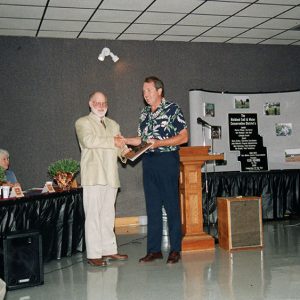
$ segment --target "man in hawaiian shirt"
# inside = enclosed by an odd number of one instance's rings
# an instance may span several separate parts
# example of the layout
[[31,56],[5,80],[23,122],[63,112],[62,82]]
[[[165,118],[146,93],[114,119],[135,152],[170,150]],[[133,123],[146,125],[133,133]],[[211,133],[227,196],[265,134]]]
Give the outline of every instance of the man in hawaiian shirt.
[[139,120],[138,137],[130,138],[125,138],[125,143],[136,146],[142,142],[149,142],[153,143],[152,147],[142,156],[143,172],[143,180],[148,221],[147,236],[147,255],[139,260],[144,263],[163,258],[161,250],[162,234],[162,207],[163,205],[167,213],[170,243],[170,252],[167,261],[170,264],[179,262],[180,256],[182,235],[181,230],[180,208],[179,199],[179,188],[178,184],[179,180],[179,145],[187,143],[188,139],[188,134],[187,125],[180,107],[175,103],[167,101],[164,97],[164,85],[162,81],[156,77],[153,76],[145,78],[143,86],[143,95],[145,100],[148,105],[142,110]]

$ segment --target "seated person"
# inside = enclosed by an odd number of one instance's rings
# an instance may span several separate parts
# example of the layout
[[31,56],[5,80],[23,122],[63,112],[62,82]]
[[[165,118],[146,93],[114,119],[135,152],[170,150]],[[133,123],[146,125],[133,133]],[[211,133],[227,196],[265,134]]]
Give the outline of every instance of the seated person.
[[6,183],[3,185],[8,185],[12,187],[15,186],[19,186],[19,184],[17,181],[17,179],[13,171],[9,170],[9,155],[8,151],[4,150],[5,149],[0,149],[0,166],[5,169]]

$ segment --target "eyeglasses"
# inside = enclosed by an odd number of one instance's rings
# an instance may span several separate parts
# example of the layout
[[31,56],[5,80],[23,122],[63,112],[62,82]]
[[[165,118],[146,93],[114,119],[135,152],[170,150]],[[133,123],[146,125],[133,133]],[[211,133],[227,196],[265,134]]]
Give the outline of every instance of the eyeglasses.
[[106,107],[107,106],[107,102],[94,102],[96,101],[92,102],[94,106]]

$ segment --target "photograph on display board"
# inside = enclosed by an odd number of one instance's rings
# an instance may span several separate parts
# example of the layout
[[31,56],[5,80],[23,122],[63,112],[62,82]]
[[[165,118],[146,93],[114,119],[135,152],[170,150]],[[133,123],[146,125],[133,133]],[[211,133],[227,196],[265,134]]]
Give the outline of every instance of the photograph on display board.
[[278,102],[274,103],[265,103],[264,106],[264,114],[267,115],[280,115],[280,103]]
[[276,123],[275,126],[276,135],[279,136],[291,136],[292,132],[292,124],[290,123]]
[[300,149],[298,148],[296,149],[286,149],[285,152],[285,161],[288,162],[293,162],[298,161],[296,162],[300,161]]
[[249,96],[235,96],[234,99],[234,105],[235,109],[246,109],[250,108],[250,101]]
[[215,104],[213,103],[203,103],[204,109],[204,116],[213,117],[215,116]]
[[221,126],[212,126],[211,129],[211,139],[221,139]]

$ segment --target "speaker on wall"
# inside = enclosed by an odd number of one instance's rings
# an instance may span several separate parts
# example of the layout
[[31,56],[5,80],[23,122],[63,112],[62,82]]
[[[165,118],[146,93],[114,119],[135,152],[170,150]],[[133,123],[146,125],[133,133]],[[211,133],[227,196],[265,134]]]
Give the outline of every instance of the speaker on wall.
[[228,198],[217,198],[218,220],[218,224],[219,246],[227,250],[252,248],[263,247],[262,220],[262,214],[261,197],[230,197]]
[[38,231],[26,231],[28,232],[10,233],[2,238],[1,269],[1,276],[6,283],[7,290],[11,290],[26,287],[36,286],[44,283],[43,263],[42,256],[42,241],[41,236]]

